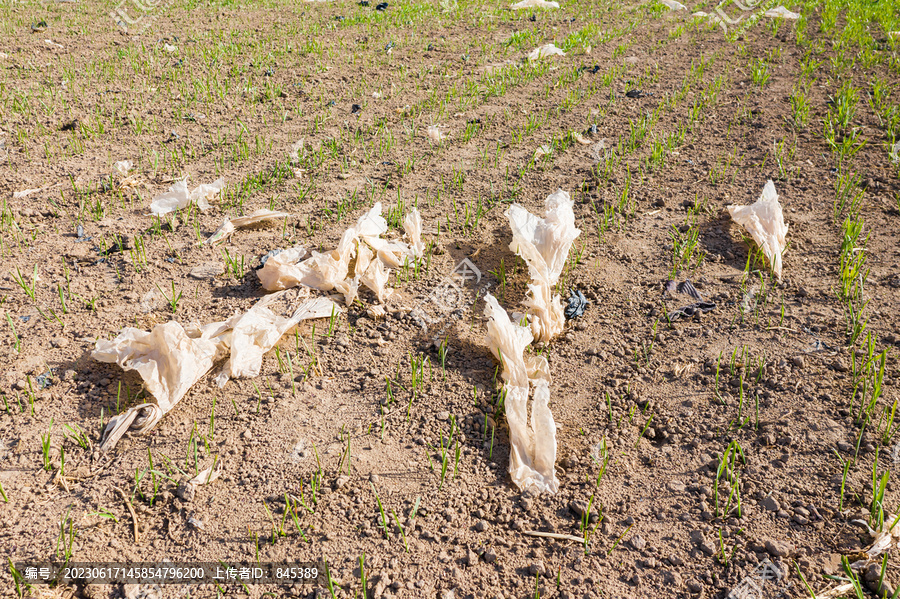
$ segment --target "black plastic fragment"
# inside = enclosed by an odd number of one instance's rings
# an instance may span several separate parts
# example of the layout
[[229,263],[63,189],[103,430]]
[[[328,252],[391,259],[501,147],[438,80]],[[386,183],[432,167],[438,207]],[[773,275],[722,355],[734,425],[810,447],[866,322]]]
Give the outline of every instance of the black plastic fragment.
[[564,309],[564,315],[567,320],[571,320],[584,314],[584,312],[589,302],[580,290],[570,290],[570,295],[567,299],[567,305]]
[[682,318],[691,318],[713,310],[717,307],[714,302],[704,300],[700,294],[689,280],[680,283],[670,280],[664,284],[664,294],[669,294],[680,293],[688,295],[697,301],[691,304],[679,308],[667,314],[667,320],[672,321]]

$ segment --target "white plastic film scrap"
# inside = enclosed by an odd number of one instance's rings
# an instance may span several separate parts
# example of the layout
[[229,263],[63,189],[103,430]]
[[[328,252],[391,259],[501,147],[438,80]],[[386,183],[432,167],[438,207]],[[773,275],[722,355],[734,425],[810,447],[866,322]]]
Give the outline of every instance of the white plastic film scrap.
[[222,225],[207,239],[203,243],[209,245],[216,245],[224,241],[237,229],[261,224],[276,219],[289,217],[291,214],[265,209],[259,209],[248,215],[231,219],[226,217]]
[[[555,474],[556,444],[556,426],[549,408],[549,368],[545,358],[533,356],[526,361],[524,351],[534,338],[529,328],[512,322],[506,312],[489,292],[485,297],[487,324],[487,343],[492,352],[502,363],[504,384],[506,416],[510,431],[511,450],[509,471],[513,482],[523,491],[530,489],[540,492],[556,493],[560,487]],[[530,388],[534,390],[530,422],[528,418],[528,400]]]
[[411,254],[417,258],[423,257],[425,252],[425,245],[422,239],[422,234],[423,228],[421,216],[417,209],[414,209],[404,217],[403,226],[411,247]]
[[552,8],[557,9],[561,7],[557,1],[538,0],[522,0],[510,6],[512,10],[516,10],[532,8]]
[[439,143],[447,136],[441,131],[437,125],[430,125],[426,130],[426,136],[434,143]]
[[539,60],[540,59],[557,55],[562,56],[566,55],[564,51],[557,47],[552,43],[538,47],[527,56],[529,61]]
[[129,428],[140,434],[148,433],[169,410],[173,408],[196,382],[211,370],[217,351],[217,343],[207,338],[191,339],[179,323],[173,321],[155,326],[149,333],[128,326],[112,341],[98,340],[91,357],[101,362],[116,363],[125,370],[136,370],[156,402],[133,407],[109,420],[101,444],[101,450],[113,446]]
[[308,264],[299,262],[307,255],[307,250],[301,246],[295,246],[268,258],[264,266],[257,271],[261,284],[266,291],[278,291],[301,285],[316,287],[321,283],[321,278]]
[[758,201],[750,206],[743,206],[729,205],[727,208],[733,220],[745,228],[761,248],[772,267],[774,273],[780,282],[782,277],[782,255],[786,246],[786,235],[788,228],[784,222],[783,213],[773,181],[768,180]]
[[670,9],[674,11],[685,10],[686,6],[675,0],[661,0],[661,3]]
[[787,9],[783,6],[779,6],[768,10],[763,15],[770,18],[781,18],[793,20],[799,19],[800,15],[791,11]]
[[113,167],[116,172],[123,177],[127,175],[129,171],[133,168],[133,162],[126,160],[118,161],[114,163]]
[[224,179],[221,178],[210,184],[202,184],[188,192],[187,180],[178,181],[170,187],[168,191],[154,198],[150,206],[152,215],[163,215],[178,209],[185,208],[194,202],[202,210],[209,209],[209,200],[215,197],[225,187]]
[[373,259],[370,263],[365,273],[360,276],[360,281],[368,288],[375,293],[380,303],[384,304],[393,292],[393,290],[386,287],[389,277],[390,269],[386,269],[382,261]]
[[284,334],[303,320],[329,317],[340,312],[340,308],[328,298],[316,298],[302,302],[288,318],[275,313],[270,307],[279,299],[284,299],[284,291],[264,297],[233,323],[233,328],[230,332],[230,357],[223,371],[227,376],[221,374],[216,377],[216,382],[221,388],[229,378],[252,378],[259,375],[264,354],[271,350]]
[[532,283],[528,285],[529,293],[523,303],[528,310],[532,332],[537,340],[547,342],[564,329],[565,319],[561,298],[552,292],[553,287],[558,281],[566,262],[570,248],[581,231],[575,226],[574,203],[567,192],[559,189],[545,200],[546,211],[543,219],[531,214],[522,206],[514,203],[505,213],[510,223],[513,237],[509,248],[527,262]]
[[263,355],[273,347],[284,334],[303,320],[329,317],[340,313],[340,308],[328,298],[309,299],[299,303],[288,318],[278,315],[272,309],[280,300],[282,311],[298,298],[296,294],[289,298],[282,292],[264,297],[245,313],[236,315],[226,320],[201,326],[192,323],[186,329],[174,321],[155,326],[151,332],[126,327],[113,341],[99,340],[91,357],[102,362],[117,363],[125,370],[136,370],[156,402],[135,406],[111,419],[104,433],[100,449],[105,451],[113,447],[128,430],[145,435],[180,401],[191,387],[212,369],[214,362],[228,357],[222,373],[215,379],[221,388],[229,378],[258,376]]
[[[286,251],[269,258],[264,266],[257,272],[263,287],[270,291],[287,289],[301,284],[324,291],[336,290],[343,294],[348,306],[356,297],[360,282],[377,294],[380,302],[384,302],[391,292],[386,286],[390,271],[386,266],[401,267],[409,256],[414,256],[414,250],[401,241],[391,241],[379,238],[388,229],[386,220],[381,216],[381,205],[379,201],[351,227],[344,232],[336,249],[326,253],[312,252],[311,256],[301,262],[303,255],[300,251]],[[421,242],[421,220],[416,210],[404,223],[411,238],[419,241],[424,252],[424,246]],[[351,277],[350,264],[356,256],[356,264]]]

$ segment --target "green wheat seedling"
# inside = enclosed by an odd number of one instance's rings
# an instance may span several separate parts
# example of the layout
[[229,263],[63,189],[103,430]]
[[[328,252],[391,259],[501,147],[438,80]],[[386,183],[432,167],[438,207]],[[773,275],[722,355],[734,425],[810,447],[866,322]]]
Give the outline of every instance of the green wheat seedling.
[[118,523],[118,518],[112,512],[101,506],[98,506],[98,511],[87,514],[90,516],[97,516],[102,518],[111,520]]
[[590,527],[590,517],[595,495],[593,493],[588,501],[587,508],[582,515],[580,526],[582,532],[584,552],[587,556],[590,550],[590,542],[591,538],[603,520],[602,509],[602,505],[601,505],[597,521],[593,528]]
[[[716,477],[714,483],[714,491],[715,513],[716,517],[727,515],[729,513],[733,499],[736,499],[736,507],[739,518],[741,513],[741,502],[739,488],[739,474],[737,469],[738,461],[746,465],[746,458],[740,444],[735,440],[728,445],[721,459],[716,472]],[[728,498],[720,512],[719,487],[723,476],[729,479],[731,490]]]
[[869,514],[871,525],[874,530],[881,530],[884,526],[884,497],[890,473],[888,469],[879,476],[877,471],[878,459],[878,449],[876,453],[872,468],[872,500],[869,507]]
[[182,295],[182,291],[178,291],[176,295],[174,280],[171,283],[171,289],[172,291],[171,296],[167,296],[165,292],[164,293],[157,283],[156,287],[166,300],[173,314],[177,311],[178,303],[181,299]]
[[17,353],[21,353],[21,341],[17,334],[15,327],[9,312],[6,312],[6,319],[9,326],[10,327],[13,340],[13,347]]
[[21,287],[28,297],[30,297],[32,301],[36,301],[37,266],[35,264],[32,275],[31,282],[26,281],[18,267],[16,267],[16,272],[12,275],[13,279],[19,287]]
[[91,443],[86,434],[76,423],[71,426],[65,424],[64,426],[72,435],[64,435],[65,439],[70,439],[83,449],[88,450],[91,448]]
[[404,528],[400,522],[394,510],[392,508],[391,513],[393,518],[397,526],[400,531],[403,542],[405,547],[406,553],[409,553],[410,551],[405,532]]
[[[60,523],[60,531],[56,545],[56,557],[59,558],[61,550],[64,558],[64,563],[68,563],[72,555],[72,547],[77,532],[74,528],[74,519],[70,518],[71,506]],[[66,529],[66,524],[68,524],[68,532]]]
[[232,257],[227,248],[223,248],[222,253],[226,266],[227,271],[230,272],[235,279],[239,280],[243,279],[246,271],[245,256],[241,256],[239,261],[236,256]]
[[611,554],[631,529],[635,523],[632,523],[615,541],[607,552],[607,556]]
[[51,433],[53,425],[53,420],[51,417],[50,425],[47,433],[41,435],[41,442],[43,462],[43,466],[46,471],[50,471],[51,469],[50,451],[51,445]]

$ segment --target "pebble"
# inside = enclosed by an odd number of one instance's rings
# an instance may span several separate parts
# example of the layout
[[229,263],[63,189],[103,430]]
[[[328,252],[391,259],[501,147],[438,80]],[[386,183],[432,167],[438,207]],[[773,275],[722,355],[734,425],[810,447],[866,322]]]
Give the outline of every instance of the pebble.
[[640,535],[636,535],[629,540],[629,545],[637,551],[642,551],[646,546],[646,542]]
[[795,356],[791,358],[791,362],[794,366],[799,368],[803,368],[805,364],[805,361],[803,356]]
[[468,548],[466,558],[466,564],[470,566],[474,566],[478,564],[479,559],[478,555],[472,550]]
[[497,553],[493,548],[489,548],[484,552],[483,557],[486,563],[494,563],[497,559]]
[[179,482],[176,491],[176,495],[183,500],[189,502],[193,500],[195,495],[196,490],[194,486],[185,479]]
[[673,492],[684,492],[686,488],[683,482],[677,481],[670,481],[667,485],[668,489]]
[[770,496],[766,496],[760,501],[760,505],[766,510],[774,512],[778,512],[781,508],[780,504],[775,498]]
[[190,277],[196,280],[206,280],[213,279],[225,272],[224,266],[220,263],[206,263],[192,268],[189,272]]
[[335,489],[340,489],[344,487],[350,481],[350,477],[346,475],[339,475],[335,481],[334,486]]
[[764,547],[769,554],[774,557],[787,557],[791,552],[791,547],[786,543],[771,539],[764,541]]
[[475,524],[475,528],[477,532],[483,532],[488,529],[488,524],[486,520],[480,520]]

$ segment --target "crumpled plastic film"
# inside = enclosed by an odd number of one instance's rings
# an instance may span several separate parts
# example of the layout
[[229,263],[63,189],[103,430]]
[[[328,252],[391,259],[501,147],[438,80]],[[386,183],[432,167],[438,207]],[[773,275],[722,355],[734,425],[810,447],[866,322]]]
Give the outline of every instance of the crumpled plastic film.
[[163,215],[178,209],[185,208],[194,202],[202,210],[207,210],[209,206],[209,201],[223,189],[225,184],[224,179],[220,178],[210,184],[201,184],[192,191],[188,191],[187,180],[181,180],[170,186],[168,191],[154,198],[150,206],[151,214],[156,215]]
[[567,192],[559,189],[545,200],[546,209],[544,219],[531,214],[522,206],[514,203],[505,213],[510,223],[513,236],[509,248],[527,262],[532,283],[528,285],[529,292],[523,304],[528,310],[533,334],[538,341],[548,341],[564,329],[565,317],[560,295],[552,293],[553,287],[558,281],[566,262],[570,248],[581,231],[575,226],[574,203]]
[[557,55],[562,56],[566,56],[565,52],[551,43],[535,48],[527,57],[529,61],[537,60],[548,57]]
[[136,370],[156,403],[136,406],[112,418],[106,428],[101,445],[102,450],[114,445],[129,428],[140,434],[148,433],[162,417],[178,403],[192,386],[212,368],[217,352],[217,342],[204,338],[191,339],[179,323],[173,321],[155,326],[149,333],[128,326],[112,341],[98,340],[91,357],[101,362],[116,363],[125,370]]
[[[325,291],[336,290],[343,294],[347,306],[356,299],[360,282],[374,292],[383,303],[392,291],[385,288],[390,271],[387,267],[401,268],[409,256],[416,257],[417,247],[424,253],[424,245],[421,240],[421,218],[415,209],[405,218],[404,227],[414,245],[413,249],[402,241],[381,239],[381,235],[387,232],[387,222],[381,215],[381,205],[379,201],[351,227],[344,232],[336,249],[325,253],[316,252],[301,262],[303,254],[299,249],[287,250],[269,258],[257,272],[263,287],[269,291],[282,290],[299,285],[303,285]],[[350,266],[354,256],[357,260],[351,277]]]
[[228,377],[217,376],[216,383],[221,388],[229,378],[252,378],[259,375],[264,354],[271,350],[286,332],[303,320],[327,317],[340,313],[340,307],[328,298],[316,298],[302,302],[288,319],[274,313],[268,306],[281,297],[284,291],[264,297],[233,323],[233,328],[230,332],[230,357],[223,371],[228,373]]
[[685,10],[686,6],[675,0],[661,0],[661,3],[670,9],[674,11]]
[[115,445],[127,431],[145,435],[180,401],[191,387],[211,370],[216,361],[228,357],[223,373],[215,379],[220,387],[230,378],[258,376],[263,355],[272,348],[285,333],[303,320],[328,317],[340,312],[340,307],[326,297],[302,301],[288,318],[277,315],[269,308],[274,302],[285,298],[286,291],[263,297],[244,314],[237,314],[226,320],[201,326],[192,324],[185,328],[175,321],[157,325],[148,333],[128,326],[112,341],[98,340],[91,357],[101,362],[116,363],[125,370],[136,370],[155,401],[133,407],[112,418],[105,429],[100,449],[106,451]]
[[560,8],[559,3],[555,1],[539,0],[522,0],[511,6],[512,10],[517,10],[531,8]]
[[236,229],[256,225],[271,220],[289,217],[291,214],[265,209],[261,209],[255,211],[249,215],[232,219],[226,217],[221,226],[207,239],[201,243],[211,245],[216,245],[226,240]]
[[441,143],[443,139],[447,136],[439,129],[438,125],[431,125],[426,128],[426,135],[432,143]]
[[782,280],[782,255],[786,247],[786,234],[789,228],[784,222],[783,213],[773,181],[768,180],[759,199],[750,206],[743,206],[729,205],[727,208],[733,220],[745,228],[750,234],[754,240],[763,250],[778,280]]
[[372,260],[369,265],[365,273],[360,277],[360,281],[368,288],[375,293],[380,303],[385,303],[393,292],[393,290],[386,287],[389,277],[390,269],[386,269],[382,261],[378,260]]
[[425,252],[425,244],[422,240],[423,225],[421,216],[417,209],[414,209],[404,217],[403,227],[410,244],[411,255],[417,258],[423,257]]
[[[509,472],[514,483],[523,491],[530,489],[540,492],[556,493],[560,486],[555,474],[556,444],[556,426],[549,408],[549,367],[545,358],[536,356],[525,358],[524,351],[534,338],[529,328],[512,322],[506,312],[489,292],[485,297],[486,304],[485,315],[488,319],[487,328],[487,343],[492,352],[502,363],[504,384],[506,416],[510,431],[511,450]],[[530,388],[534,389],[530,423],[528,419],[528,398]]]
[[560,8],[559,3],[555,1],[541,0],[522,0],[510,6],[512,10],[517,10],[531,8]]
[[799,19],[800,15],[789,10],[783,6],[779,6],[768,10],[763,15],[770,18],[781,18],[793,20]]

